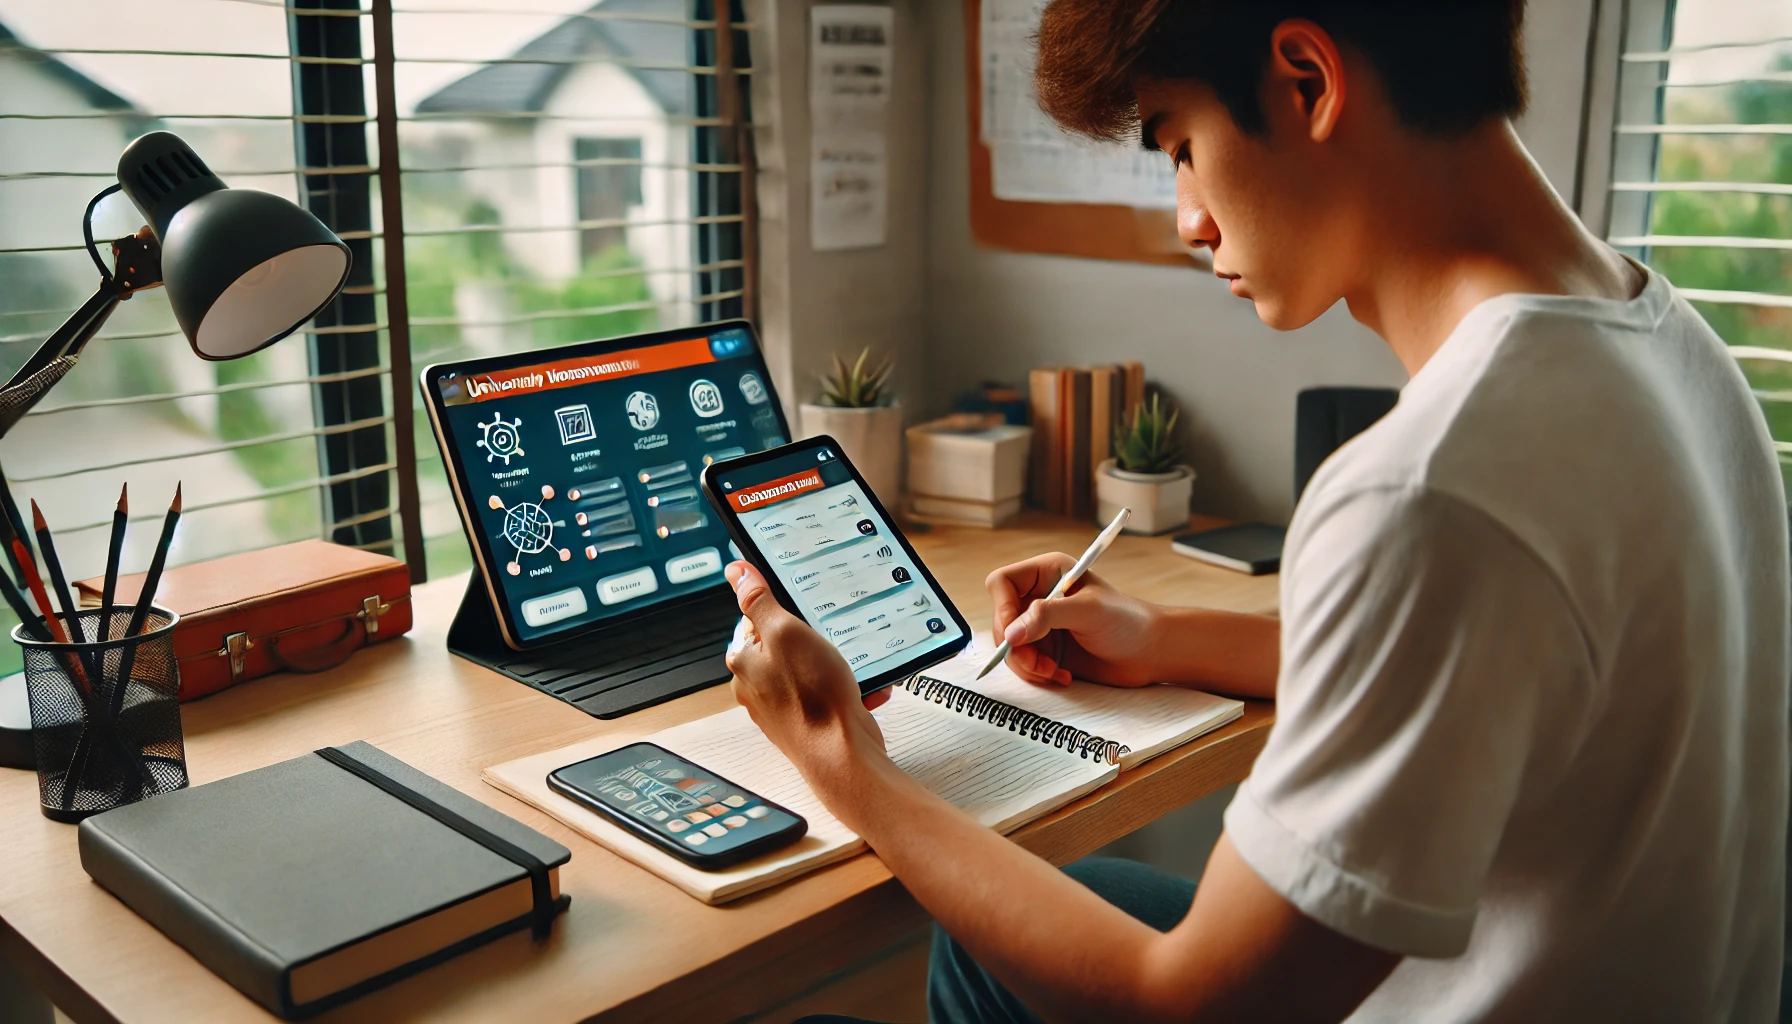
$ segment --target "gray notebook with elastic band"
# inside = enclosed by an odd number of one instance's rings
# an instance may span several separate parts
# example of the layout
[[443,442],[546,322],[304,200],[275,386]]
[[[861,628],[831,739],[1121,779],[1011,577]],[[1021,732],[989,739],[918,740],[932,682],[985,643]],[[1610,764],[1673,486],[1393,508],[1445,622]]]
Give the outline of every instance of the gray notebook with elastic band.
[[238,989],[281,1017],[299,1017],[332,1006],[509,932],[533,927],[541,938],[568,901],[558,890],[558,867],[571,859],[566,847],[363,742],[355,742],[97,815],[82,822],[77,839],[82,863],[90,876]]

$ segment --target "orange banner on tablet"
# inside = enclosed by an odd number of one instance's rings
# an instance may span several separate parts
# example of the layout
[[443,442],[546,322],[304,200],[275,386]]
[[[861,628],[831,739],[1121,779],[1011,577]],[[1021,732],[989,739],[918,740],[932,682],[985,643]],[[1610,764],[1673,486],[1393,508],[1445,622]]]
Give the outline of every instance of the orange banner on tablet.
[[818,470],[810,469],[802,472],[736,491],[727,493],[728,501],[737,512],[744,512],[782,501],[824,486],[824,482]]
[[557,361],[490,373],[475,374],[456,379],[439,381],[445,405],[459,405],[686,367],[715,362],[708,338],[696,338],[658,345]]

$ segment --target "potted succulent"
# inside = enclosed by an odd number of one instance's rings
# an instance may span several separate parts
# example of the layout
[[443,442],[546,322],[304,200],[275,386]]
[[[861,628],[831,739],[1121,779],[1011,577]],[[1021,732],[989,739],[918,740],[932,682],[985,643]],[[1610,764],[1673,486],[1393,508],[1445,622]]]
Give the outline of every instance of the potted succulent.
[[885,506],[894,507],[899,497],[902,431],[902,409],[888,387],[894,360],[873,361],[871,350],[866,347],[850,365],[835,354],[833,375],[822,375],[822,392],[817,402],[800,405],[800,427],[805,438],[823,434],[833,436]]
[[1108,522],[1123,506],[1132,508],[1132,516],[1124,530],[1129,533],[1154,535],[1186,527],[1189,521],[1189,501],[1195,474],[1191,468],[1179,462],[1182,453],[1172,436],[1180,412],[1173,408],[1165,415],[1159,394],[1154,393],[1148,402],[1140,402],[1129,424],[1123,421],[1116,425],[1114,444],[1115,457],[1101,462],[1096,474],[1098,517]]

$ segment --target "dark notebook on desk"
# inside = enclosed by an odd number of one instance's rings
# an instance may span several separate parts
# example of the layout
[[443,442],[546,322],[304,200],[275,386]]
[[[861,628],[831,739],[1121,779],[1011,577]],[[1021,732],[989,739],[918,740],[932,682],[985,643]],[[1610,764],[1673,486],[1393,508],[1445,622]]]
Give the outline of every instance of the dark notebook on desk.
[[107,812],[83,821],[77,834],[82,865],[93,878],[240,991],[283,1018],[301,1017],[339,1003],[512,931],[532,927],[541,938],[568,900],[559,894],[557,868],[571,858],[567,848],[363,742],[355,742]]
[[1182,555],[1251,575],[1278,572],[1286,533],[1283,527],[1262,523],[1244,523],[1210,530],[1179,535],[1172,539],[1172,549]]

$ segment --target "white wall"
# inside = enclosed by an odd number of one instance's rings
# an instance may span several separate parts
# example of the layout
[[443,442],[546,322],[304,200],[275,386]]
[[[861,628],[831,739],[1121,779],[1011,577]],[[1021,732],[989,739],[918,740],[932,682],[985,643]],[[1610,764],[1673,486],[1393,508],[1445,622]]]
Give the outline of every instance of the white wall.
[[922,12],[940,0],[894,0],[895,61],[888,121],[889,243],[877,249],[816,253],[809,240],[808,0],[758,0],[747,7],[754,26],[752,50],[762,64],[771,56],[770,72],[752,75],[759,173],[762,327],[769,365],[794,429],[797,403],[814,400],[819,392],[816,375],[828,367],[831,353],[852,354],[868,344],[897,358],[895,385],[911,420],[926,411],[935,388],[925,369],[928,296],[926,275],[929,185],[928,58],[934,43]]
[[[963,16],[957,3],[929,4],[926,25],[931,66],[929,194],[926,288],[930,412],[943,411],[952,395],[987,378],[1021,382],[1032,365],[1139,359],[1152,381],[1182,406],[1190,461],[1199,474],[1192,503],[1198,512],[1285,521],[1292,507],[1292,455],[1295,394],[1308,386],[1347,384],[1400,386],[1405,374],[1379,339],[1350,319],[1342,305],[1303,330],[1278,334],[1257,322],[1250,303],[1233,298],[1221,283],[1204,272],[1146,265],[1000,252],[977,247],[968,228],[967,141]],[[1570,191],[1580,142],[1580,101],[1590,0],[1532,2],[1527,34],[1534,104],[1520,131],[1557,187]]]

